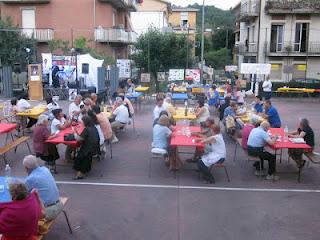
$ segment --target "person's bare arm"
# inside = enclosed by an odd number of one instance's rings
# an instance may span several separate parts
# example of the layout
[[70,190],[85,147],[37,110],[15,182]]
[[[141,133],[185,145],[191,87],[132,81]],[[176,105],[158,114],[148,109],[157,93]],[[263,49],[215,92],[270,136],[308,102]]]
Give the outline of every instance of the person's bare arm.
[[196,115],[197,119],[204,111],[204,108],[201,108],[196,111]]
[[292,138],[304,138],[306,134],[306,132],[302,131],[301,130],[300,134],[296,131],[293,135],[291,132],[288,136]]
[[280,135],[274,135],[273,137],[268,140],[267,141],[268,144],[270,145],[274,145],[276,142],[279,136]]

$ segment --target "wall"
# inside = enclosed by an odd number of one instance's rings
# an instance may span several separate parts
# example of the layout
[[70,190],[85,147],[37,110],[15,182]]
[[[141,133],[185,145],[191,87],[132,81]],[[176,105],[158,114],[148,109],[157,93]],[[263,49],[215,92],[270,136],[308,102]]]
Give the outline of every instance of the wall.
[[131,14],[131,18],[134,30],[138,35],[147,32],[149,27],[152,26],[158,29],[162,29],[162,28],[167,26],[167,22],[164,16],[164,12],[132,12]]
[[[169,17],[169,22],[173,27],[176,26],[180,26],[181,22],[181,18],[180,16],[181,12],[172,12],[172,13]],[[192,28],[196,28],[196,19],[197,13],[195,12],[188,12],[188,17],[189,27]]]

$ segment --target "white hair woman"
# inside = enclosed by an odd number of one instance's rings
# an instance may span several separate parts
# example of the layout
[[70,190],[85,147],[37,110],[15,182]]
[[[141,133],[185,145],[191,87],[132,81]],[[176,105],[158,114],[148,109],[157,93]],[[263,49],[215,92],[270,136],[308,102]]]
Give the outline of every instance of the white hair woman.
[[39,116],[37,124],[35,128],[34,127],[33,140],[33,148],[36,155],[36,156],[40,158],[47,163],[52,171],[56,172],[55,160],[59,159],[59,155],[56,146],[53,144],[48,143],[45,141],[56,136],[56,134],[52,135],[50,135],[50,133],[48,129],[48,123],[49,125],[48,116],[43,114]]

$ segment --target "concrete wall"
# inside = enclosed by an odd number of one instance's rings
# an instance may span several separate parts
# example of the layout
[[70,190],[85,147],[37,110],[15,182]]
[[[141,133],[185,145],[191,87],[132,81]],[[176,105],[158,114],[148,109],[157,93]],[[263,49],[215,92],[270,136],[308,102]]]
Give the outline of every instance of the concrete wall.
[[[172,26],[180,26],[181,22],[181,18],[180,16],[181,12],[172,12],[169,17],[169,22],[171,25]],[[192,28],[196,28],[196,20],[197,12],[190,12],[188,13],[188,17],[189,27]]]
[[149,27],[154,27],[160,30],[164,27],[168,26],[167,20],[165,17],[163,12],[132,12],[131,14],[131,18],[134,30],[139,35],[148,31]]

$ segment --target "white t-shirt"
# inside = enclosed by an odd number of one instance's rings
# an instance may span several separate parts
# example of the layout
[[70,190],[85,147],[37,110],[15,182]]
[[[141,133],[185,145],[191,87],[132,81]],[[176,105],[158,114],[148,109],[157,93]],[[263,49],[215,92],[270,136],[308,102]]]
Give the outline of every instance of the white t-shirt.
[[266,80],[265,82],[264,80],[262,87],[264,92],[271,92],[272,90],[272,82],[270,80]]
[[114,115],[116,116],[115,121],[119,121],[118,122],[127,124],[129,121],[129,115],[128,108],[126,107],[127,106],[122,105],[118,106],[113,112],[113,116]]
[[28,103],[28,101],[24,99],[20,99],[19,101],[18,99],[17,106],[17,110],[18,112],[22,112],[26,110],[32,106]]
[[214,164],[223,158],[226,158],[226,149],[222,134],[218,134],[214,136],[215,139],[215,143],[212,143],[211,146],[211,152],[205,155],[203,155],[201,159],[206,166],[209,167],[213,164]]
[[73,114],[73,112],[77,112],[81,110],[80,107],[83,104],[81,103],[78,105],[76,105],[73,101],[69,106],[69,115],[72,119],[73,116],[79,120],[83,119],[82,118],[82,114],[80,112],[79,116]]
[[153,114],[154,120],[158,118],[159,118],[159,116],[162,111],[166,111],[166,109],[163,105],[160,107],[157,105],[156,105],[153,111]]
[[53,134],[57,132],[58,131],[59,131],[58,127],[56,126],[61,125],[65,124],[66,121],[65,118],[63,118],[59,120],[55,118],[52,120],[51,127],[51,134]]
[[237,94],[237,102],[240,103],[244,103],[244,99],[245,93],[244,93],[241,91],[237,91],[236,96]]

